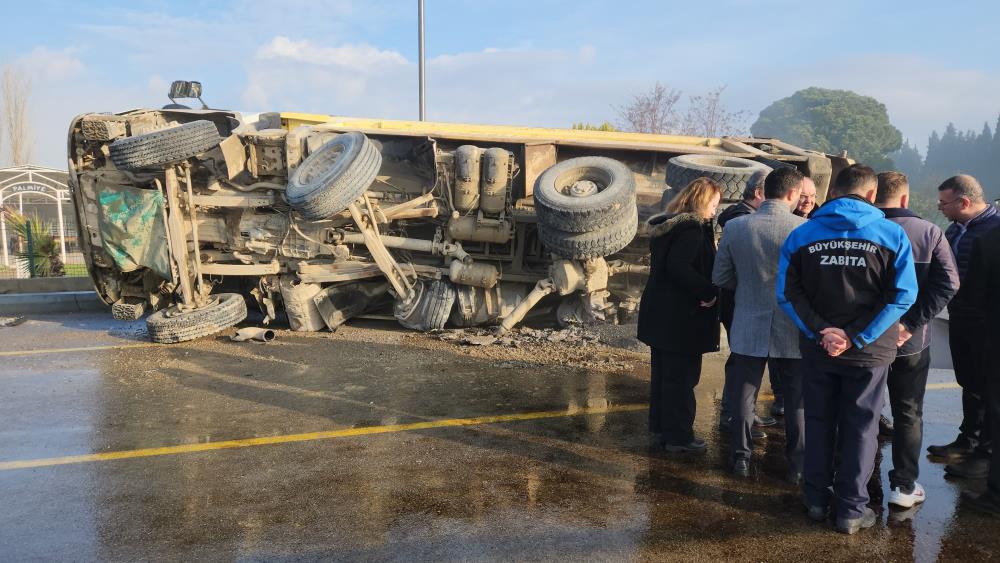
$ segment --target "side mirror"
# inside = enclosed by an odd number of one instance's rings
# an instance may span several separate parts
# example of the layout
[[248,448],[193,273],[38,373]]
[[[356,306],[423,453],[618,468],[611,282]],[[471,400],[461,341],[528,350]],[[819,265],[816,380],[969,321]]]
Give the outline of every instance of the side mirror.
[[202,91],[202,86],[200,82],[194,81],[174,81],[171,85],[168,93],[168,97],[173,103],[176,98],[194,98],[199,100],[202,104],[202,109],[209,109],[201,99]]

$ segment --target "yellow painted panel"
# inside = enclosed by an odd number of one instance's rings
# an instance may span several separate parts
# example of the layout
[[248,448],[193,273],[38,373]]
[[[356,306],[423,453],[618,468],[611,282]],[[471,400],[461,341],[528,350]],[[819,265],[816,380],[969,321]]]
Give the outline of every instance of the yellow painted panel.
[[648,145],[682,145],[721,148],[721,139],[702,137],[567,129],[512,126],[374,119],[287,112],[279,114],[284,127],[290,130],[302,125],[316,125],[323,124],[350,130],[373,130],[410,135],[422,135],[447,138],[503,137],[515,142],[554,142],[563,141],[605,143],[632,143]]

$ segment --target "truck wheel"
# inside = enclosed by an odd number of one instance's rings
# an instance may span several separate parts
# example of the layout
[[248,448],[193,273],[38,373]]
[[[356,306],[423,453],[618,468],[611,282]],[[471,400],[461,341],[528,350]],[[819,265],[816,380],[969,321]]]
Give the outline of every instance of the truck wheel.
[[700,177],[706,177],[719,183],[722,187],[722,200],[740,201],[743,191],[750,176],[757,171],[770,172],[772,168],[752,160],[734,157],[709,155],[683,155],[672,158],[668,161],[666,178],[667,182],[675,191],[679,191],[685,187],[692,181]]
[[307,157],[293,172],[286,189],[286,198],[291,206],[307,220],[322,220],[342,211],[364,194],[375,179],[381,166],[382,158],[377,148],[364,134],[357,132],[339,134]]
[[543,245],[553,253],[560,257],[568,259],[585,259],[609,256],[624,249],[635,237],[638,225],[638,215],[636,206],[632,204],[628,209],[624,217],[620,219],[618,223],[604,228],[581,233],[569,232],[552,228],[543,224],[538,225],[539,236]]
[[117,168],[125,170],[156,168],[168,164],[182,161],[207,151],[218,145],[222,140],[214,123],[206,120],[198,120],[170,128],[139,135],[119,139],[109,145],[110,158]]
[[445,280],[435,280],[433,281],[422,281],[417,284],[418,295],[414,299],[410,307],[406,307],[401,301],[397,301],[394,307],[394,314],[400,324],[407,328],[421,331],[440,330],[444,327],[449,317],[456,298],[456,291],[453,285]]
[[208,306],[188,311],[180,311],[175,305],[156,312],[147,317],[147,331],[152,341],[159,343],[173,343],[191,340],[213,334],[235,325],[247,317],[246,302],[240,294],[223,293],[210,296]]
[[539,222],[548,227],[568,232],[581,233],[617,224],[635,203],[635,182],[633,174],[627,166],[616,160],[604,157],[580,157],[566,160],[550,167],[537,178],[533,194]]

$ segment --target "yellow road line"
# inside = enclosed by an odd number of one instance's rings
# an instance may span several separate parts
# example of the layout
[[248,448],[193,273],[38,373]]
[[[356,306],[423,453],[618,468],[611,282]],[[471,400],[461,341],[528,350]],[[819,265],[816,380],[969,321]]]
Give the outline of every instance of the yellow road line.
[[955,382],[947,382],[945,383],[931,383],[926,385],[926,390],[934,390],[955,389],[959,389],[962,387]]
[[645,410],[648,406],[644,404],[628,404],[602,408],[585,408],[574,411],[544,411],[455,419],[448,419],[402,424],[345,429],[286,435],[229,440],[216,442],[181,445],[70,456],[0,462],[0,471],[137,458],[269,445],[400,432],[440,428],[461,427],[510,422]]
[[150,342],[142,343],[116,345],[96,346],[46,349],[25,350],[15,351],[0,351],[0,357],[29,355],[52,354],[90,351],[111,350],[157,346],[158,344]]

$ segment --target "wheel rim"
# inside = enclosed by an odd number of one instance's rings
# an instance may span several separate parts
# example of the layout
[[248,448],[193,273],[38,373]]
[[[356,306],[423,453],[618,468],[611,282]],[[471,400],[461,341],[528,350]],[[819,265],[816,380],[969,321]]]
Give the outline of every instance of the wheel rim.
[[578,198],[591,197],[607,189],[612,183],[614,179],[608,171],[594,167],[584,167],[569,170],[559,175],[555,180],[554,184],[558,192],[569,197]]
[[598,185],[594,182],[589,180],[581,180],[576,182],[571,187],[570,185],[568,195],[579,198],[586,197],[598,193],[599,189]]
[[344,151],[344,145],[338,144],[326,150],[321,159],[311,162],[309,166],[300,174],[299,181],[303,184],[308,184],[316,180],[324,173],[333,167],[343,155]]
[[219,296],[210,296],[207,302],[201,307],[188,309],[184,309],[179,305],[173,305],[166,309],[163,315],[168,318],[174,318],[195,312],[196,311],[207,309],[217,306],[220,302]]

